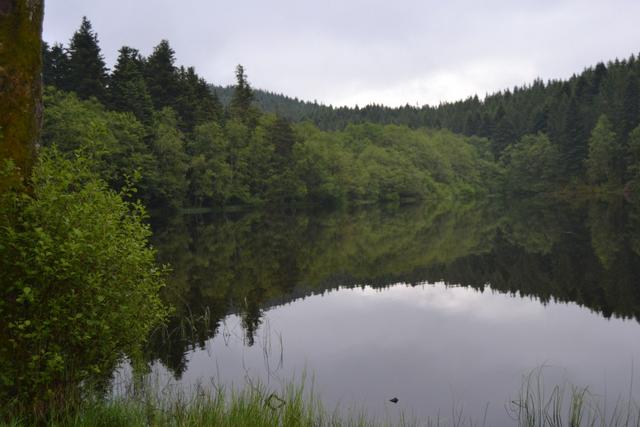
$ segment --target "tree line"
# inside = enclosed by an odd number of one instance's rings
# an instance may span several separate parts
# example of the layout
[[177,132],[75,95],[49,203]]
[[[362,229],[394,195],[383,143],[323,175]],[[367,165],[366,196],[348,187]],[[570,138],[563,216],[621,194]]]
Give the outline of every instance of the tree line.
[[[310,120],[323,130],[339,130],[355,123],[372,123],[405,125],[411,128],[428,127],[434,129],[447,129],[464,135],[484,137],[491,141],[491,148],[496,160],[508,169],[507,178],[515,192],[532,192],[579,183],[594,185],[606,184],[618,188],[630,183],[638,185],[638,163],[640,144],[640,59],[633,55],[626,59],[600,63],[566,80],[553,80],[546,82],[539,79],[530,84],[490,94],[482,100],[477,96],[454,102],[446,102],[436,106],[425,105],[421,107],[407,105],[395,108],[374,104],[355,108],[326,106],[315,102],[307,102],[268,92],[260,92],[257,98],[259,105],[267,111],[276,111],[293,120]],[[227,88],[216,88],[223,103],[228,102],[231,90]],[[531,159],[535,166],[530,174],[525,166]],[[538,173],[541,169],[547,169],[541,177]]]
[[496,174],[488,142],[483,138],[459,136],[445,130],[410,129],[406,126],[385,126],[373,124],[357,124],[338,131],[323,131],[309,122],[294,123],[282,116],[261,111],[256,105],[254,92],[241,65],[236,68],[236,84],[226,106],[222,106],[216,94],[193,68],[178,67],[175,63],[175,54],[168,41],[161,41],[147,58],[131,47],[123,47],[112,71],[108,72],[100,50],[97,35],[85,17],[66,47],[58,43],[44,48],[45,114],[43,144],[68,153],[81,151],[93,159],[101,176],[115,188],[123,188],[133,183],[148,207],[214,206],[280,204],[320,204],[363,203],[444,198],[455,194],[470,195],[486,190],[485,180]]

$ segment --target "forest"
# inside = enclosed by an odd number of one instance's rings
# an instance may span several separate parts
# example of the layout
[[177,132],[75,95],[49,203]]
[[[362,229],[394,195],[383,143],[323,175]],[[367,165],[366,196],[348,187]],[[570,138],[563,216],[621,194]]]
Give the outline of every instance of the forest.
[[163,39],[146,59],[134,48],[123,46],[112,71],[108,72],[91,22],[86,17],[67,45],[57,44],[43,47],[46,92],[43,146],[55,146],[65,154],[80,151],[94,160],[96,172],[114,188],[136,187],[137,195],[149,208],[177,208],[282,205],[333,205],[481,197],[495,193],[511,197],[545,193],[578,192],[587,188],[631,194],[640,173],[640,109],[638,91],[640,62],[634,58],[598,65],[566,81],[535,82],[531,85],[494,94],[481,101],[477,97],[437,106],[390,108],[373,105],[362,108],[332,108],[253,90],[241,65],[236,68],[237,85],[232,88],[213,87],[191,67],[178,66],[170,43]]
[[[397,108],[375,105],[351,108],[330,106],[293,99],[283,95],[262,91],[256,91],[256,102],[266,111],[275,111],[294,121],[311,121],[323,130],[343,129],[356,123],[396,124],[414,128],[446,129],[458,134],[488,138],[494,158],[507,170],[507,184],[502,186],[512,193],[524,193],[582,184],[621,188],[632,182],[637,182],[638,165],[638,125],[640,121],[640,59],[632,55],[627,59],[617,59],[590,67],[566,80],[536,80],[530,84],[490,94],[481,100],[477,95],[457,102],[445,102],[435,106],[426,105],[419,107],[407,105]],[[539,168],[546,164],[548,174],[540,175],[528,172],[523,158],[532,159]],[[232,87],[215,87],[223,104],[228,104],[232,92]]]

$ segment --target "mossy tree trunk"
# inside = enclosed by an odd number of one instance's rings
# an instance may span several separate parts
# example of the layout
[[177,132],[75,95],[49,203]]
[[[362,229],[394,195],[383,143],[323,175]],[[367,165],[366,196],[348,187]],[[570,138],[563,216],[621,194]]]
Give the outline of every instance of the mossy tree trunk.
[[40,135],[42,120],[42,72],[41,38],[44,9],[44,0],[0,0],[0,167],[4,167],[6,160],[12,160],[17,169],[10,178],[4,177],[0,185],[0,191],[12,186],[18,181],[26,182],[30,176],[36,148]]

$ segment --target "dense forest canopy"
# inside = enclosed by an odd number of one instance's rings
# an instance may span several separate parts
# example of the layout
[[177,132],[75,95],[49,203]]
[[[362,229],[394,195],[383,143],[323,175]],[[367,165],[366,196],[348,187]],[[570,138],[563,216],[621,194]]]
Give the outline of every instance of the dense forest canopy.
[[106,70],[96,35],[86,17],[66,48],[60,44],[44,47],[44,77],[47,87],[44,145],[56,145],[68,152],[79,150],[91,153],[102,176],[117,188],[134,181],[140,196],[149,207],[222,207],[231,205],[368,203],[382,201],[431,200],[502,193],[512,196],[579,188],[584,185],[631,193],[640,173],[640,96],[638,91],[640,62],[633,56],[626,60],[599,64],[566,81],[535,82],[524,87],[437,106],[391,108],[375,105],[359,108],[333,108],[254,90],[242,65],[236,68],[237,85],[231,88],[212,87],[191,67],[178,66],[170,43],[163,39],[145,59],[135,48],[124,46],[111,73]]
[[[236,69],[237,83],[226,107],[193,68],[178,67],[169,41],[162,40],[147,59],[132,47],[122,47],[112,73],[107,72],[100,50],[97,36],[85,17],[67,48],[58,43],[44,48],[44,78],[47,86],[43,145],[57,147],[66,154],[80,151],[91,156],[101,176],[118,189],[134,183],[142,199],[152,208],[196,206],[219,207],[233,205],[370,203],[379,201],[434,200],[456,196],[468,197],[488,191],[487,183],[499,175],[487,139],[458,135],[446,130],[413,129],[400,125],[356,124],[334,132],[323,131],[309,122],[294,123],[281,115],[261,111],[256,105],[254,91],[241,64]],[[82,76],[74,75],[79,70],[86,70]]]
[[[411,128],[426,127],[436,129],[447,129],[464,135],[484,137],[490,139],[493,152],[498,160],[506,154],[503,164],[509,165],[514,151],[506,150],[523,142],[518,151],[537,162],[541,161],[539,153],[522,153],[525,146],[534,144],[538,139],[524,137],[544,133],[557,153],[545,152],[551,156],[549,160],[557,176],[540,179],[545,182],[524,182],[527,187],[558,187],[554,179],[586,181],[592,184],[610,183],[617,186],[637,179],[638,133],[632,134],[640,122],[640,60],[632,54],[628,59],[599,63],[566,80],[553,80],[546,82],[539,79],[530,84],[498,92],[481,99],[475,96],[459,101],[419,107],[408,105],[397,108],[374,105],[353,108],[327,106],[313,102],[307,102],[268,92],[256,91],[256,102],[266,111],[275,111],[292,120],[301,121],[310,120],[323,130],[342,129],[355,123],[370,123],[405,125]],[[215,87],[223,103],[227,103],[232,91],[232,87]]]

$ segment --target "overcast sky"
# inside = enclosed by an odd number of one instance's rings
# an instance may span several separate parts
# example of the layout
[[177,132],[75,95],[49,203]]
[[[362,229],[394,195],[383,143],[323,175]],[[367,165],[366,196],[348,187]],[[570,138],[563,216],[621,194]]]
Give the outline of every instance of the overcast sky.
[[226,85],[234,82],[233,68],[239,63],[244,65],[251,83],[255,87],[334,105],[380,103],[389,105],[437,103],[486,93],[530,82],[535,78],[565,78],[599,61],[625,57],[640,52],[640,0],[282,0],[47,0],[44,27],[44,40],[67,43],[85,14],[92,22],[108,65],[112,65],[122,44],[137,48],[146,56],[161,39],[168,39],[175,51],[179,65],[192,66],[211,83]]

